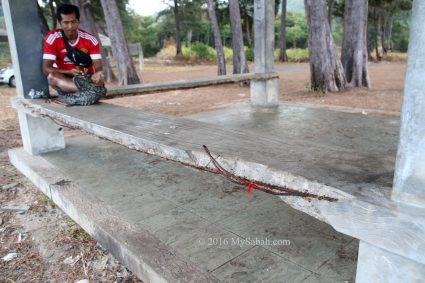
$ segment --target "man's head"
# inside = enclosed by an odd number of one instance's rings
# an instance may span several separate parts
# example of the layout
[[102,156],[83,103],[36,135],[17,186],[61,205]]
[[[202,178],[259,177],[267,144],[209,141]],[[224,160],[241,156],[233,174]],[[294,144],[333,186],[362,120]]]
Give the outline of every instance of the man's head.
[[59,23],[67,36],[70,36],[76,34],[78,29],[79,23],[80,14],[77,6],[69,4],[63,4],[57,8],[56,16],[58,20]]

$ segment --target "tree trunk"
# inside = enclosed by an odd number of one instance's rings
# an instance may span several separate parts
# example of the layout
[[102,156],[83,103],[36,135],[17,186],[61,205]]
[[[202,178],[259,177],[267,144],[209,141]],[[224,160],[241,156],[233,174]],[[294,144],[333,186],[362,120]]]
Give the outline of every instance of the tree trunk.
[[391,40],[392,28],[393,20],[393,16],[391,15],[387,15],[383,24],[383,44],[384,44],[383,48],[387,54],[388,51],[391,51],[391,45],[392,47]]
[[392,16],[389,24],[388,36],[387,40],[388,44],[388,48],[391,52],[393,49],[392,38],[393,22],[394,20]]
[[252,44],[251,27],[251,23],[250,25],[249,17],[247,16],[245,17],[246,23],[246,36],[249,47],[252,48]]
[[376,61],[381,61],[381,56],[379,52],[379,43],[378,45],[379,37],[379,16],[378,16],[376,11],[374,11],[373,15],[374,19],[375,41],[375,47]]
[[181,44],[180,33],[180,20],[178,8],[178,0],[174,0],[174,12],[176,31],[176,36],[175,34],[176,40],[175,38],[176,44],[176,56],[181,56],[182,54]]
[[327,8],[325,0],[305,0],[305,6],[308,24],[309,39],[308,37],[311,79],[311,85],[314,90],[335,92],[346,88],[346,81],[343,68],[340,60],[337,54],[336,46],[332,37],[327,19]]
[[341,60],[347,81],[351,86],[359,87],[360,86],[370,87],[370,83],[367,65],[368,61],[367,52],[367,31],[368,9],[368,0],[345,0],[344,24],[344,28]]
[[328,0],[328,20],[329,26],[332,32],[332,20],[333,8],[334,0]]
[[56,2],[55,4],[53,0],[50,0],[49,3],[49,7],[51,12],[52,18],[52,29],[56,29],[57,25],[56,9],[55,8]]
[[[93,34],[98,36],[98,33],[96,25],[92,15],[90,11],[90,2],[82,0],[70,0],[71,4],[78,6],[80,11],[80,27]],[[99,41],[102,58],[103,72],[106,82],[111,82],[116,80],[116,76],[113,72],[111,65],[107,59],[108,55],[106,49],[102,47],[100,40]]]
[[141,79],[138,74],[134,66],[128,47],[127,41],[124,36],[124,33],[122,23],[115,0],[101,0],[101,2],[105,17],[108,32],[111,42],[112,50],[116,63],[118,71],[119,76],[119,80],[118,84],[121,85],[137,84],[141,82]]
[[281,23],[280,29],[279,44],[280,49],[279,60],[283,62],[289,61],[286,52],[286,0],[282,0],[281,5],[281,15],[280,19]]
[[39,5],[37,1],[38,14],[40,23],[41,31],[44,38],[47,34],[48,34],[50,30],[49,29],[49,25],[48,27],[47,21],[42,11],[40,6]]
[[191,48],[191,43],[193,32],[191,28],[187,31],[187,43],[189,48]]
[[386,20],[385,19],[385,15],[381,15],[380,18],[380,22],[379,20],[380,26],[380,36],[381,44],[383,55],[386,55],[387,51],[385,41],[385,24]]
[[226,75],[226,66],[224,53],[220,34],[219,27],[215,11],[214,3],[213,0],[207,0],[208,12],[209,17],[212,31],[213,31],[214,40],[215,48],[217,53],[218,75]]
[[248,73],[249,71],[244,51],[243,38],[242,32],[240,11],[239,4],[238,0],[229,0],[230,19],[231,23],[232,36],[233,58],[233,74]]

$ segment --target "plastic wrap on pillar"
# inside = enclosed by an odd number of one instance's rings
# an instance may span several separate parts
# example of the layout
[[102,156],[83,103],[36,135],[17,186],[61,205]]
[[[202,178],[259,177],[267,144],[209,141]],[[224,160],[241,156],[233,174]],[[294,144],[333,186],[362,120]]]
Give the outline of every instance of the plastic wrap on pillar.
[[405,82],[403,106],[401,116],[400,140],[397,157],[396,168],[392,198],[394,200],[414,205],[425,206],[425,91],[425,49],[423,48],[425,45],[425,1],[416,0],[413,4],[410,36],[409,39],[408,58]]

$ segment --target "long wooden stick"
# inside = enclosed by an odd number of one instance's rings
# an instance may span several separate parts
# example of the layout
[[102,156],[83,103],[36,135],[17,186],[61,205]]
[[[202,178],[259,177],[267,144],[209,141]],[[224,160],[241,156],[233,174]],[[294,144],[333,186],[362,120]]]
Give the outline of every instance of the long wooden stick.
[[332,197],[313,194],[306,191],[303,192],[289,188],[286,186],[281,187],[279,186],[271,185],[261,182],[253,182],[243,177],[239,177],[224,169],[212,155],[207,146],[203,145],[204,150],[210,158],[216,169],[218,173],[222,175],[232,182],[243,186],[247,186],[249,192],[251,188],[252,189],[256,189],[270,194],[284,196],[296,196],[308,198],[313,198],[321,200],[326,200],[332,202],[339,200]]

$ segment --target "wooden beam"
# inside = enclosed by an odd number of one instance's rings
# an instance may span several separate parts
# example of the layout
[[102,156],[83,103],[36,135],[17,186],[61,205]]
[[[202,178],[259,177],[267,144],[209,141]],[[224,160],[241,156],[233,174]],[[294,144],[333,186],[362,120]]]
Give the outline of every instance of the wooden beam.
[[117,87],[108,89],[105,99],[128,96],[144,94],[156,92],[176,90],[210,86],[215,85],[235,83],[254,80],[255,81],[260,81],[274,79],[279,77],[277,73],[264,73],[260,74],[253,73],[241,74],[236,75],[220,76],[209,78],[205,78],[189,80],[184,80],[172,81],[157,83],[141,84]]

